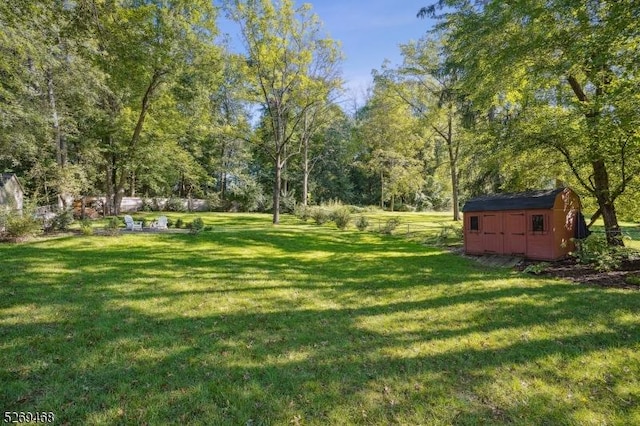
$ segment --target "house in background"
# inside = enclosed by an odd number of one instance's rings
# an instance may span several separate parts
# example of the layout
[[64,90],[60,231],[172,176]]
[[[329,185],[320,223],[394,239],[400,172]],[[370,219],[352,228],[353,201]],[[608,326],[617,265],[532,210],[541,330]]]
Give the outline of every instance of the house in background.
[[557,260],[566,256],[575,249],[574,239],[580,216],[581,205],[578,195],[568,187],[558,189],[483,196],[471,199],[463,206],[464,222],[464,251],[469,254],[488,254],[513,255],[539,260]]
[[22,211],[23,205],[24,191],[15,174],[10,174],[4,173],[0,175],[0,210],[9,210]]

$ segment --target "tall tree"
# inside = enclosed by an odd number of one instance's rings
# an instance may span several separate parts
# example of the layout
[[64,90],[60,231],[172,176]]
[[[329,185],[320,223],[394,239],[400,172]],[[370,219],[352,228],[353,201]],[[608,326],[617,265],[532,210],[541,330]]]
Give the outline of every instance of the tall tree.
[[457,70],[446,64],[442,49],[434,39],[425,38],[400,46],[403,57],[403,64],[395,70],[383,65],[381,73],[375,72],[375,76],[381,83],[385,84],[417,114],[422,118],[425,125],[432,130],[431,134],[441,141],[446,148],[451,187],[451,198],[453,210],[453,220],[460,220],[459,200],[460,186],[460,160],[464,143],[467,138],[464,121],[469,119],[469,104],[459,89]]
[[528,0],[516,2],[491,1],[441,0],[435,5],[421,10],[419,15],[442,18],[438,30],[443,31],[448,38],[453,59],[464,68],[466,88],[473,96],[476,106],[504,115],[508,106],[510,114],[506,122],[521,134],[519,140],[527,142],[516,149],[538,148],[555,151],[563,159],[578,183],[597,200],[599,212],[603,216],[608,241],[611,245],[622,244],[615,205],[616,200],[640,172],[640,113],[635,102],[640,92],[640,63],[637,47],[640,42],[640,10],[632,1],[580,0]]
[[337,46],[331,39],[322,36],[320,22],[308,3],[296,8],[292,0],[273,2],[269,0],[232,0],[229,5],[230,16],[239,23],[248,58],[250,80],[253,85],[252,101],[260,104],[268,119],[268,133],[272,140],[263,147],[273,162],[274,177],[273,188],[273,224],[279,223],[283,171],[289,159],[300,152],[300,129],[309,118],[312,110],[327,93],[325,86],[325,70],[333,70],[333,64],[339,57]]
[[104,96],[103,103],[107,116],[103,125],[102,139],[105,156],[106,187],[110,212],[117,213],[127,185],[134,179],[137,167],[142,163],[140,155],[143,131],[148,116],[152,111],[153,103],[169,90],[179,77],[197,67],[216,67],[216,48],[213,43],[215,34],[215,9],[209,0],[150,0],[143,2],[131,0],[121,0],[109,5],[102,5],[96,21],[100,36],[100,47],[103,53],[101,65],[110,78],[109,92]]
[[387,86],[382,84],[376,84],[371,97],[365,107],[358,128],[359,137],[365,145],[367,153],[360,161],[365,168],[378,176],[380,185],[380,204],[382,208],[389,202],[390,210],[394,209],[396,197],[410,197],[419,192],[424,181],[422,164],[417,157],[423,142],[419,131],[420,127],[418,121],[408,105],[396,96],[394,92]]

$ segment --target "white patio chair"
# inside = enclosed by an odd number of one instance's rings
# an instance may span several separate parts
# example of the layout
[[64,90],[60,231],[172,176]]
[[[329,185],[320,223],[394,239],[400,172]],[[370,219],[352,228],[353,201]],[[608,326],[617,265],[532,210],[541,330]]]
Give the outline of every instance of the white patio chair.
[[152,227],[159,230],[164,230],[168,229],[168,220],[166,216],[160,216],[154,223],[153,221]]
[[126,215],[125,214],[124,219],[126,225],[126,229],[129,230],[133,231],[138,230],[142,230],[142,222],[140,221],[134,221],[132,217],[130,215]]

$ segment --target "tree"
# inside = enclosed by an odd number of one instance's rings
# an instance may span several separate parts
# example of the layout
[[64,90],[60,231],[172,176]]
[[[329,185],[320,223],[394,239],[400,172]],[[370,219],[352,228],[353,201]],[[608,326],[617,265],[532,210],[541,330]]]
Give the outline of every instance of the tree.
[[579,185],[595,198],[604,221],[608,242],[612,245],[622,244],[615,203],[640,172],[640,112],[635,101],[640,93],[639,62],[637,48],[640,38],[640,11],[631,1],[529,0],[513,3],[494,0],[474,3],[464,0],[440,0],[438,4],[420,11],[421,16],[430,15],[441,19],[437,30],[445,33],[449,43],[452,60],[464,69],[465,89],[472,95],[476,108],[502,115],[505,122],[525,145],[517,148],[551,150],[561,157]]
[[230,6],[230,16],[239,23],[248,58],[249,74],[253,88],[251,100],[261,105],[268,120],[268,133],[272,142],[261,145],[273,162],[274,177],[273,192],[273,224],[279,223],[280,201],[282,186],[282,173],[289,159],[300,152],[302,141],[296,139],[305,123],[305,116],[308,121],[313,109],[327,96],[326,84],[329,79],[333,82],[332,73],[339,56],[335,41],[320,36],[320,23],[307,3],[296,9],[292,0],[284,0],[275,4],[268,0],[234,0]]
[[375,77],[385,84],[417,114],[422,118],[425,125],[432,130],[432,134],[443,142],[446,149],[451,185],[451,197],[454,221],[460,220],[459,200],[460,186],[460,175],[459,166],[462,148],[467,137],[464,124],[469,118],[468,102],[460,91],[457,70],[447,66],[438,43],[431,39],[427,38],[412,42],[400,46],[404,60],[402,65],[396,70],[383,66],[382,73],[375,72]]
[[62,201],[89,188],[89,180],[93,173],[93,164],[86,159],[91,158],[93,149],[84,135],[90,125],[90,118],[97,109],[95,88],[104,85],[104,75],[91,63],[93,35],[82,23],[83,7],[62,1],[33,2],[19,1],[4,3],[0,6],[0,24],[3,30],[0,36],[0,76],[0,116],[7,119],[0,121],[0,144],[8,154],[4,168],[20,171],[30,177],[28,185],[36,197],[45,197],[41,201],[50,202],[54,196],[60,196]]
[[366,146],[366,155],[360,158],[361,164],[372,173],[376,174],[379,178],[380,188],[380,206],[384,209],[385,202],[389,201],[391,210],[395,208],[395,201],[397,197],[407,197],[415,195],[421,189],[424,179],[422,172],[422,164],[418,159],[418,155],[422,142],[418,121],[411,111],[409,106],[396,96],[394,92],[384,85],[375,84],[372,95],[364,109],[358,128],[359,137]]
[[164,96],[167,103],[172,104],[169,99],[172,95],[169,90],[179,79],[197,68],[209,68],[209,72],[217,73],[218,53],[213,41],[215,33],[215,10],[209,0],[151,0],[143,2],[123,0],[110,7],[102,5],[95,22],[99,36],[99,45],[103,57],[98,63],[109,76],[109,90],[104,93],[102,101],[105,112],[102,125],[102,147],[104,154],[105,183],[110,213],[118,213],[121,199],[124,195],[127,183],[135,182],[136,169],[143,163],[143,132],[148,116],[153,113],[152,104]]

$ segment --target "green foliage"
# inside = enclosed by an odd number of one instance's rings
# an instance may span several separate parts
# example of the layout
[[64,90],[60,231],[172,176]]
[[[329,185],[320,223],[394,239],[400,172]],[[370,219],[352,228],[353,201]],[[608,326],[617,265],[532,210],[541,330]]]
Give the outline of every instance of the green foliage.
[[309,215],[314,221],[318,225],[322,225],[331,220],[331,214],[329,210],[320,206],[314,206],[309,209],[310,210]]
[[142,205],[140,209],[141,211],[148,212],[157,211],[159,210],[157,200],[148,198],[143,198],[142,201]]
[[629,248],[618,246],[610,246],[604,233],[594,233],[585,239],[575,241],[576,245],[576,250],[571,253],[580,263],[591,264],[596,269],[600,271],[609,271],[618,269],[623,261],[635,254],[635,250]]
[[346,229],[351,221],[351,212],[348,206],[344,206],[333,211],[331,215],[333,220],[338,228],[338,229],[342,230]]
[[208,193],[205,199],[206,205],[207,210],[211,212],[220,210],[221,206],[222,208],[222,203],[221,198],[219,193],[215,192],[215,193]]
[[186,212],[186,208],[184,203],[182,199],[180,198],[176,198],[172,197],[167,200],[165,204],[164,209],[165,211],[174,212]]
[[190,223],[189,230],[190,233],[196,235],[200,233],[204,230],[205,227],[203,219],[201,217],[197,217]]
[[370,223],[369,219],[365,216],[364,215],[360,215],[356,220],[355,225],[358,230],[363,231],[365,230],[369,227]]
[[120,227],[121,219],[117,218],[116,216],[108,218],[107,222],[104,228],[105,232],[106,235],[113,236],[119,235],[119,231]]
[[534,263],[527,266],[523,271],[523,273],[538,275],[542,273],[547,270],[551,263],[547,262],[537,262],[539,263]]
[[451,241],[458,242],[463,239],[463,230],[461,226],[454,225],[450,224],[444,224],[440,229],[437,235],[435,240],[435,244],[439,246],[443,246],[448,245]]
[[245,212],[264,211],[270,206],[270,199],[265,195],[261,186],[254,179],[249,179],[231,186],[228,195],[228,201],[233,203],[238,211]]
[[0,240],[18,241],[22,241],[34,236],[40,232],[42,227],[41,221],[35,218],[30,208],[25,208],[25,212],[20,212],[13,210],[0,210]]
[[94,230],[93,228],[91,219],[87,218],[80,220],[80,229],[82,234],[86,236],[89,236],[94,234]]
[[298,218],[305,222],[309,219],[310,215],[311,208],[302,204],[297,204],[294,211],[294,215]]
[[175,228],[179,228],[177,229],[183,228],[184,224],[184,222],[182,218],[178,218],[175,223]]
[[280,199],[282,211],[284,213],[295,213],[296,208],[297,204],[295,196],[295,191],[289,191],[285,196],[281,196]]
[[67,231],[69,227],[74,221],[73,217],[73,213],[70,209],[66,209],[59,212],[54,216],[50,222],[48,227],[45,229],[48,231]]
[[401,222],[399,218],[395,217],[396,218],[391,218],[386,221],[382,229],[381,230],[382,233],[387,234],[392,234],[395,229],[399,226]]

